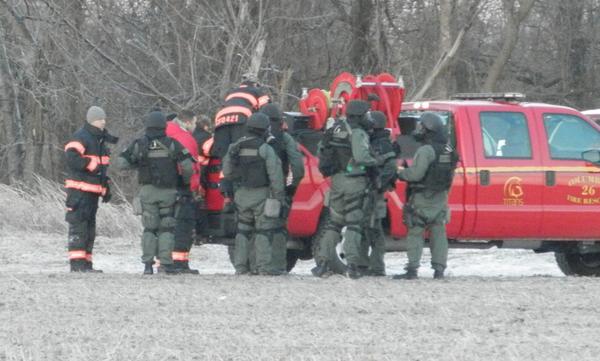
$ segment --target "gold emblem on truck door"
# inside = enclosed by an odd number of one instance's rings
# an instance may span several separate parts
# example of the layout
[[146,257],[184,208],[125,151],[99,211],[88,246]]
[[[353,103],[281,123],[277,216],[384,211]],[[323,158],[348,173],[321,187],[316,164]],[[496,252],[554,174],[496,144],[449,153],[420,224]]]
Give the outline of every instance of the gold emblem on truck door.
[[511,177],[504,183],[504,205],[509,206],[520,206],[524,205],[523,197],[524,193],[523,188],[521,183],[522,179],[518,177]]
[[600,176],[586,175],[584,176],[579,176],[572,178],[568,181],[569,191],[570,194],[567,194],[567,201],[571,203],[583,205],[600,205]]

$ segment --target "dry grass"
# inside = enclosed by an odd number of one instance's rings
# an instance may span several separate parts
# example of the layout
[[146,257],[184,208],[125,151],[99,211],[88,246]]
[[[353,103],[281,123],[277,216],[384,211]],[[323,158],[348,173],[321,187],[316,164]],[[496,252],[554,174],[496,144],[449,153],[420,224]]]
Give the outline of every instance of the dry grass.
[[324,280],[301,276],[291,276],[278,278],[221,276],[146,277],[122,274],[85,275],[55,274],[38,275],[0,274],[0,355],[0,360],[132,360],[385,360],[597,360],[600,349],[596,336],[600,333],[599,310],[595,305],[600,285],[595,279],[575,278],[455,278],[442,283],[427,279],[412,282],[401,282],[388,279],[363,279],[355,281],[336,276]]
[[[32,183],[11,185],[0,184],[0,232],[4,233],[25,232],[30,232],[54,234],[67,234],[67,224],[64,219],[65,213],[65,199],[66,195],[61,184],[39,177],[35,177]],[[113,202],[100,204],[97,220],[97,233],[109,237],[138,237],[141,231],[140,220],[133,215],[132,208],[118,190],[113,190]]]

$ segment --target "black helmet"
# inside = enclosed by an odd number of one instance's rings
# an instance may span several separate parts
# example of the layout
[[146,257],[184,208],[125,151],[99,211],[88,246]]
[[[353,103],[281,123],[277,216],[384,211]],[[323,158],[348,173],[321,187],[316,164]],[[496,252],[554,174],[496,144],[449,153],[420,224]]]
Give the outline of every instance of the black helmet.
[[368,111],[370,107],[370,103],[366,101],[360,100],[351,100],[347,105],[346,110],[346,114],[349,116],[361,116],[363,115]]
[[260,109],[260,112],[266,115],[273,121],[278,121],[282,120],[283,114],[279,105],[280,104],[274,103],[270,103],[265,105]]
[[373,129],[383,129],[387,126],[386,117],[384,113],[380,111],[372,111],[371,113],[371,117],[373,122],[373,126],[372,124]]
[[148,114],[145,124],[146,128],[153,128],[162,129],[166,128],[166,118],[164,114],[162,112],[158,111],[152,111],[152,112]]
[[445,133],[445,126],[442,119],[438,114],[431,112],[424,112],[420,117],[420,122],[423,127],[427,130],[434,133],[438,133],[442,134]]
[[270,124],[269,117],[261,112],[257,112],[257,113],[252,114],[249,118],[247,122],[247,127],[250,128],[262,130],[266,130],[269,128]]

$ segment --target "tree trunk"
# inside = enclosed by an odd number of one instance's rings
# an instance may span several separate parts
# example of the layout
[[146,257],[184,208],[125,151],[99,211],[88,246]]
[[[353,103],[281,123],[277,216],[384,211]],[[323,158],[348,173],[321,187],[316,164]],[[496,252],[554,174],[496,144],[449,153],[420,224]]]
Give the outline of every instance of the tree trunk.
[[526,19],[532,8],[536,0],[523,0],[519,1],[520,6],[516,12],[514,11],[516,0],[504,0],[503,3],[506,20],[504,31],[502,48],[490,68],[482,90],[485,92],[491,92],[496,90],[498,81],[503,71],[505,66],[508,62],[517,43],[522,22]]

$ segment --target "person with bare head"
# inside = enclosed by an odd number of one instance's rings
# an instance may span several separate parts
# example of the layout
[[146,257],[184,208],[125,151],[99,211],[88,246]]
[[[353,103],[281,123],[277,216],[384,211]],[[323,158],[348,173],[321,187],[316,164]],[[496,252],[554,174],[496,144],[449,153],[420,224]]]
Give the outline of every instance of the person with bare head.
[[109,162],[109,152],[106,143],[116,143],[119,139],[110,135],[106,130],[106,112],[98,106],[91,106],[87,112],[86,121],[83,126],[75,132],[64,148],[66,157],[67,175],[65,182],[65,186],[67,194],[66,203],[67,212],[65,218],[69,225],[68,238],[68,249],[71,272],[102,272],[93,268],[92,255],[96,232],[96,215],[99,197],[102,196],[104,202],[108,202],[111,197],[107,173]]
[[196,244],[201,244],[205,235],[205,231],[207,224],[207,206],[206,199],[208,195],[208,192],[214,191],[218,192],[218,189],[210,190],[209,187],[208,176],[206,171],[210,158],[210,153],[214,140],[211,133],[211,129],[212,123],[210,118],[203,114],[197,115],[196,127],[193,134],[198,146],[200,171],[201,178],[200,182],[202,187],[205,191],[201,197],[197,197],[197,209],[195,225],[196,233]]
[[182,189],[178,192],[176,210],[175,245],[172,254],[173,264],[178,273],[187,273],[198,274],[198,270],[190,269],[189,264],[189,255],[193,240],[193,232],[195,224],[197,206],[195,198],[204,193],[200,183],[200,169],[198,147],[197,143],[192,134],[196,127],[197,118],[194,112],[190,110],[181,110],[172,121],[167,122],[166,131],[167,136],[177,141],[187,149],[195,163],[193,167],[194,171],[190,181],[190,187]]

